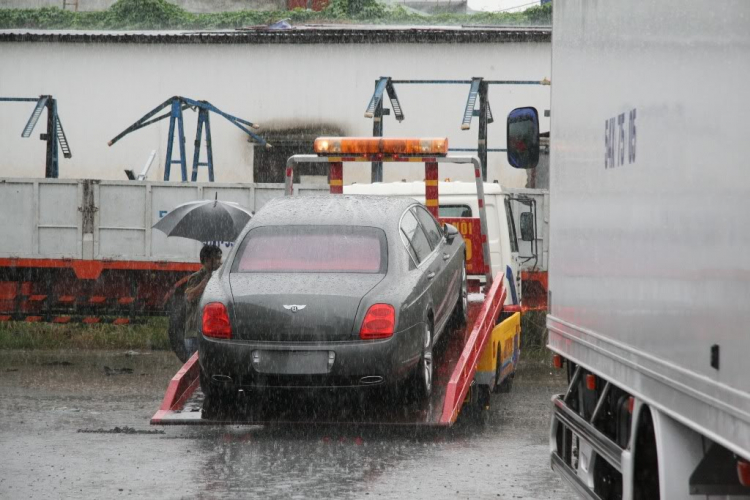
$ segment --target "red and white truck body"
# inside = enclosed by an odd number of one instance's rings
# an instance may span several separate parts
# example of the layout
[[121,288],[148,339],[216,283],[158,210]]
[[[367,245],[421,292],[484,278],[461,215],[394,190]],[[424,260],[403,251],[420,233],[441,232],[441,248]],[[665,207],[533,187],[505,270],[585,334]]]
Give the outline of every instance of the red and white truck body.
[[[0,320],[50,321],[61,323],[76,321],[95,323],[106,321],[127,324],[136,316],[144,314],[164,314],[164,298],[177,283],[199,269],[198,255],[202,243],[182,238],[168,238],[151,226],[177,205],[190,201],[215,198],[235,202],[255,211],[272,198],[283,195],[283,184],[243,184],[148,182],[7,178],[0,180],[0,292]],[[324,190],[326,186],[302,185],[299,193]],[[230,245],[230,241],[217,244]]]
[[636,4],[614,0],[563,0],[554,6],[552,79],[549,291],[549,347],[568,368],[571,384],[567,394],[555,398],[551,437],[552,463],[582,495],[605,498],[687,498],[694,494],[711,495],[750,494],[750,306],[750,180],[745,142],[750,105],[745,86],[750,77],[750,3],[739,1],[671,0]]

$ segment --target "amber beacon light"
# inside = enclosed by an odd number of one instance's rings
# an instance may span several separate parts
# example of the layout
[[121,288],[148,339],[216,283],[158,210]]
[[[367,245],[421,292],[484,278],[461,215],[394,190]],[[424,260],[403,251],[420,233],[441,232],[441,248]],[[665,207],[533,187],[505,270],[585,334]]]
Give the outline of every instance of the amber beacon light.
[[314,153],[321,155],[364,155],[377,154],[418,156],[419,155],[446,156],[448,152],[448,138],[393,138],[353,137],[349,138],[343,137],[320,137],[314,141]]

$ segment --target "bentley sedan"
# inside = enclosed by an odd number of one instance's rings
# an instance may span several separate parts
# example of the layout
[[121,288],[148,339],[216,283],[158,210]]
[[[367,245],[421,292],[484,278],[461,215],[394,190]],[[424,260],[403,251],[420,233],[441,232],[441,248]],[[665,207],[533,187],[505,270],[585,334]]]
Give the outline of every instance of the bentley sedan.
[[251,391],[264,388],[396,386],[419,401],[429,397],[433,383],[433,347],[449,323],[465,323],[468,306],[464,241],[454,226],[441,226],[424,206],[408,198],[329,195],[278,198],[261,208],[239,237],[222,268],[212,277],[201,300],[202,316],[199,339],[200,383],[208,404],[222,404],[234,399],[238,390]]

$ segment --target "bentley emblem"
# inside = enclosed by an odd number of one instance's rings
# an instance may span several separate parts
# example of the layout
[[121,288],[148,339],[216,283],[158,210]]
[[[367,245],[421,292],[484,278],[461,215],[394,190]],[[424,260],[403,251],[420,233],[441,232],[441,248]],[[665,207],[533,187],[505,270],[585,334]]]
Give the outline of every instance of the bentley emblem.
[[295,313],[302,310],[307,306],[305,305],[283,305],[284,309],[290,310],[294,313]]

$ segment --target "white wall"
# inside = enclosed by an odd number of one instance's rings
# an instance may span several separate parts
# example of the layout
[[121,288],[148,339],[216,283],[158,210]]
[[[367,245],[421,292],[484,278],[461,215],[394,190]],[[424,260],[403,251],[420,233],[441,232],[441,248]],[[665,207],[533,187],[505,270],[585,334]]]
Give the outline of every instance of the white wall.
[[[322,123],[337,126],[350,135],[372,135],[372,121],[363,117],[377,77],[387,74],[397,79],[420,78],[471,78],[540,80],[550,74],[550,44],[544,43],[456,44],[251,45],[247,44],[208,45],[40,43],[4,43],[0,49],[0,97],[52,94],[59,100],[59,111],[74,157],[60,160],[60,178],[124,179],[123,168],[140,169],[152,149],[156,149],[158,165],[154,164],[148,179],[161,180],[167,139],[168,121],[132,133],[110,148],[106,142],[172,94],[210,101],[222,110],[268,127],[302,126]],[[413,86],[396,87],[407,119],[399,125],[393,117],[386,117],[385,136],[449,136],[451,147],[476,147],[477,121],[469,132],[459,130],[469,86]],[[33,138],[23,139],[19,136],[34,105],[30,103],[0,103],[0,177],[44,176],[45,143]],[[211,115],[216,180],[224,182],[252,182],[253,148],[242,132],[218,116]],[[505,147],[505,116],[514,106],[535,105],[540,111],[549,108],[549,86],[491,86],[490,99],[496,122],[489,126],[489,147]],[[526,172],[513,170],[506,163],[504,153],[490,153],[488,178],[516,188],[526,184]],[[385,164],[385,180],[422,179],[419,169]],[[345,183],[369,181],[369,164],[346,165]],[[188,111],[185,116],[188,166],[192,159],[196,114]],[[460,167],[441,167],[441,177],[470,180],[470,176]],[[172,180],[179,180],[179,166],[172,166]],[[43,131],[43,117],[33,135]],[[549,130],[548,119],[543,119],[542,130]],[[207,179],[204,168],[198,180]]]

